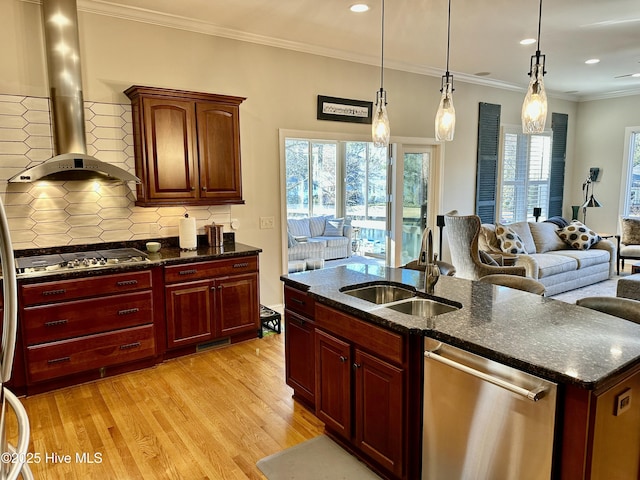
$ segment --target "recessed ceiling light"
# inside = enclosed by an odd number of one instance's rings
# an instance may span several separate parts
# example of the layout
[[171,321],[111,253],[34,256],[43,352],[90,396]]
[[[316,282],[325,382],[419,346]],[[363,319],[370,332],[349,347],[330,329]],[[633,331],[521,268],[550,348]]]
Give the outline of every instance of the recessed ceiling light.
[[596,64],[600,62],[600,59],[594,58],[584,61],[586,62],[584,63],[589,65],[593,64]]
[[353,12],[360,13],[365,12],[369,10],[369,6],[365,4],[361,3],[357,4],[355,4],[351,5],[350,10]]
[[522,45],[528,45],[532,44],[536,42],[536,39],[534,38],[526,38],[528,39],[524,39],[519,42]]

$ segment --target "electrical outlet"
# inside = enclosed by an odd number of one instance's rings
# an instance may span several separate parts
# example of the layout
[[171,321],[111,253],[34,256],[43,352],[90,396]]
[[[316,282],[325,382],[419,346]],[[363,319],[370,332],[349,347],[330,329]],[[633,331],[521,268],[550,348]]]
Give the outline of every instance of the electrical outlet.
[[260,217],[260,229],[273,229],[275,225],[274,226],[275,222],[273,215],[269,217]]

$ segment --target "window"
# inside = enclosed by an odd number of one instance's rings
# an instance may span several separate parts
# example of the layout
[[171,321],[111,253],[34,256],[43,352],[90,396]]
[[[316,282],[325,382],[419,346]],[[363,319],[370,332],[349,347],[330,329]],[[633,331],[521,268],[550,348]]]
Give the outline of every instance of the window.
[[286,181],[287,215],[291,218],[318,215],[336,215],[337,159],[337,143],[299,139],[286,139],[285,143],[286,153]]
[[640,127],[632,127],[627,129],[626,136],[627,141],[625,150],[627,162],[627,176],[622,178],[626,185],[623,186],[622,191],[624,195],[623,202],[624,206],[623,211],[623,216],[633,216],[640,217]]
[[352,141],[317,140],[298,138],[285,138],[286,190],[287,218],[297,218],[322,215],[347,216],[351,221],[352,226],[357,227],[357,240],[365,254],[384,257],[386,247],[387,217],[387,176],[388,164],[386,148],[375,148],[372,142]]
[[501,223],[510,223],[533,220],[533,207],[540,207],[544,218],[548,217],[549,191],[549,186],[551,166],[551,133],[528,135],[523,134],[519,129],[505,127],[503,131],[502,140],[500,183],[499,199],[497,217]]

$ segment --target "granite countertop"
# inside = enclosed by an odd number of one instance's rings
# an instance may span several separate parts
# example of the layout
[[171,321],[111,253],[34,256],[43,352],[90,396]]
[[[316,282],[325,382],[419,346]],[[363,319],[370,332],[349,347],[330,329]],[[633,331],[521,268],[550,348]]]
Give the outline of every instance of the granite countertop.
[[91,268],[65,269],[27,273],[20,273],[16,276],[21,283],[34,283],[44,281],[53,281],[113,273],[124,270],[141,270],[164,265],[183,264],[203,261],[257,255],[262,249],[233,241],[233,237],[225,233],[225,241],[222,247],[210,247],[206,245],[206,239],[198,235],[198,249],[191,251],[183,251],[179,248],[177,238],[158,239],[161,243],[161,250],[155,254],[145,251],[146,240],[138,241],[83,245],[23,251],[15,251],[15,257],[72,252],[89,251],[119,248],[136,248],[144,253],[147,257],[147,261],[138,263],[123,263]]
[[280,278],[286,284],[309,292],[316,301],[401,333],[425,335],[561,384],[573,384],[586,389],[596,389],[606,384],[620,373],[640,362],[640,325],[571,304],[508,288],[451,277],[441,276],[435,287],[434,296],[447,303],[460,305],[460,309],[434,317],[426,318],[404,314],[342,293],[338,290],[345,286],[382,281],[408,285],[424,293],[424,277],[422,272],[360,264],[353,264],[339,267],[284,275]]

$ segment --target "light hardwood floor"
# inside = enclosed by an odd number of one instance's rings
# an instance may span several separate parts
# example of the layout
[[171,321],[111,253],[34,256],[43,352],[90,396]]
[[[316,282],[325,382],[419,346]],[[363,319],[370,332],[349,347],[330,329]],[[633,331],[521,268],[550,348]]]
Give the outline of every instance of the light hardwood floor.
[[[264,479],[255,464],[258,459],[322,434],[323,424],[308,411],[292,400],[292,390],[284,383],[284,335],[273,335],[168,361],[153,368],[21,399],[29,415],[31,426],[32,471],[37,479]],[[54,463],[53,454],[71,456],[71,463]],[[84,455],[97,463],[82,463],[75,457]]]

